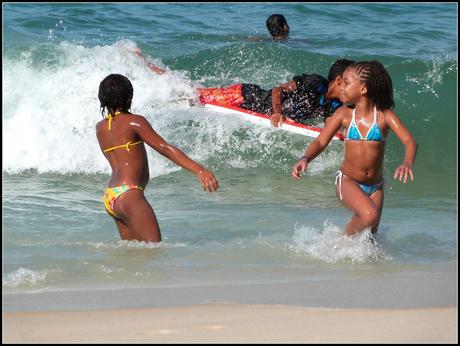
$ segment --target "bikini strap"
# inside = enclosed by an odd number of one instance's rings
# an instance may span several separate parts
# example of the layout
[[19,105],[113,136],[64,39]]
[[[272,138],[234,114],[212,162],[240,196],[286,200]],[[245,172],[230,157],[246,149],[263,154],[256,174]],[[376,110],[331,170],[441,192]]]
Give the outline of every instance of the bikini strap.
[[117,111],[119,112],[116,112],[112,115],[110,112],[108,115],[105,119],[108,120],[109,124],[108,122],[108,129],[110,132],[111,128],[111,123],[112,119],[116,116],[115,115],[121,114],[121,112]]
[[338,187],[339,191],[340,200],[342,200],[342,193],[341,189],[342,185],[342,179],[344,175],[340,169],[337,173],[335,183],[336,186]]
[[348,133],[352,127],[353,126],[355,127],[358,134],[360,138],[359,139],[359,140],[363,140],[366,138],[362,136],[361,132],[358,127],[355,116],[356,107],[354,107],[352,113],[352,120],[351,122],[347,133],[347,137],[348,137]]
[[129,146],[131,146],[139,144],[143,142],[143,141],[134,142],[134,143],[131,141],[129,141],[125,144],[124,144],[116,146],[103,150],[103,152],[107,152],[120,148],[125,148],[128,152],[130,151]]

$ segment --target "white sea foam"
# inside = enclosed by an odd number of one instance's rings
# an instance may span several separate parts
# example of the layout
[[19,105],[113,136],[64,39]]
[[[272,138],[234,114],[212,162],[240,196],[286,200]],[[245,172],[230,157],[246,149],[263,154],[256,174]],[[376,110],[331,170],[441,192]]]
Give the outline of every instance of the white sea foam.
[[290,249],[300,255],[306,254],[314,258],[330,263],[345,262],[358,263],[362,263],[378,261],[389,261],[393,258],[385,253],[378,243],[371,240],[370,230],[366,230],[353,237],[346,236],[343,230],[329,221],[325,221],[323,225],[323,230],[319,230],[312,227],[306,227],[304,226],[296,227],[294,237],[293,235],[294,244],[290,245]]
[[47,275],[47,271],[34,271],[26,268],[20,267],[19,269],[6,275],[7,276],[2,278],[2,287],[14,288],[20,286],[35,286],[40,283],[44,281]]
[[[95,135],[95,125],[101,118],[97,94],[100,81],[110,73],[119,73],[125,75],[130,79],[134,86],[133,111],[147,117],[159,109],[166,108],[178,99],[178,95],[187,96],[193,95],[192,83],[181,72],[171,72],[164,76],[160,76],[149,71],[141,60],[129,52],[128,48],[133,46],[132,42],[120,42],[111,46],[99,46],[88,48],[78,45],[64,42],[58,46],[59,62],[50,66],[45,60],[42,64],[33,63],[29,53],[23,54],[18,61],[7,60],[4,64],[4,114],[3,118],[4,148],[4,171],[14,173],[29,169],[35,169],[39,172],[48,172],[71,173],[75,172],[94,173],[109,173],[109,166],[101,154]],[[155,174],[168,173],[171,169],[166,166]]]
[[[174,242],[171,243],[164,240],[164,241],[158,243],[138,241],[137,240],[129,241],[124,240],[120,240],[120,241],[104,243],[105,242],[92,242],[84,243],[88,246],[97,249],[113,250],[120,249],[147,249],[168,248],[172,248],[187,247],[186,243]],[[83,243],[74,243],[77,244],[85,244]]]

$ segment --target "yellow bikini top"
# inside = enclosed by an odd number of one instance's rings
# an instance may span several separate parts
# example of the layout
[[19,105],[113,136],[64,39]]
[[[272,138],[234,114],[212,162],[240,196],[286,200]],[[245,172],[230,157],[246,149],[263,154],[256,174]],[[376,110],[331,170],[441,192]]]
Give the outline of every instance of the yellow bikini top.
[[[126,148],[127,151],[130,151],[129,146],[131,146],[142,143],[144,141],[140,141],[132,143],[133,142],[129,141],[125,144],[116,146],[103,150],[104,153],[107,152],[120,148]],[[108,125],[108,129],[110,132],[111,128],[111,122],[115,115],[121,114],[121,112],[115,112],[112,116],[111,112],[105,119],[109,121]]]

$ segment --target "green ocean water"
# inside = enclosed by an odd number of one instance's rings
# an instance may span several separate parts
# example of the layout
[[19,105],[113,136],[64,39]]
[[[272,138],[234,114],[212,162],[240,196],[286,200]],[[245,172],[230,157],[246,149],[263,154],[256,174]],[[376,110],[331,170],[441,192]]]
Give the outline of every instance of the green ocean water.
[[[215,283],[239,283],[321,279],[327,276],[371,275],[374,271],[405,273],[457,261],[457,75],[457,5],[452,3],[386,4],[239,3],[155,4],[9,4],[3,4],[3,164],[2,168],[3,252],[3,289],[9,293],[76,288],[129,287]],[[290,168],[311,139],[249,124],[223,115],[177,102],[178,96],[193,95],[195,87],[228,85],[240,82],[256,83],[268,89],[302,73],[318,73],[326,77],[330,64],[343,57],[355,60],[380,60],[392,75],[397,113],[419,143],[414,183],[402,184],[391,177],[403,158],[405,148],[393,134],[388,139],[384,163],[387,182],[386,199],[377,246],[363,238],[350,243],[340,232],[350,216],[334,195],[334,175],[342,159],[342,144],[332,143],[314,163],[301,183],[290,179]],[[93,129],[100,117],[97,89],[100,81],[110,72],[128,75],[134,86],[133,112],[145,115],[159,134],[214,171],[222,187],[217,194],[203,194],[195,176],[178,168],[151,149],[149,153],[151,180],[145,192],[157,215],[164,240],[160,245],[120,241],[114,224],[104,211],[101,197],[111,171],[100,152]],[[292,30],[289,42],[275,44],[266,39],[265,18],[272,13],[284,13]],[[169,71],[165,76],[154,75],[126,49],[138,46],[148,58]]]

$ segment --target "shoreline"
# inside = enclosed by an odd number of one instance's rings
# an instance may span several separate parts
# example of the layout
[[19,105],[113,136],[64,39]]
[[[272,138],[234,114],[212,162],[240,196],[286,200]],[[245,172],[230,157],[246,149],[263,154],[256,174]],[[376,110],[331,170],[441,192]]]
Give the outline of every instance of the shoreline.
[[96,310],[41,312],[4,312],[3,342],[13,343],[30,342],[86,343],[91,342],[129,343],[136,342],[161,342],[165,343],[182,342],[198,342],[202,343],[219,342],[280,342],[321,343],[330,342],[339,343],[358,342],[381,343],[456,343],[458,339],[457,333],[458,311],[456,306],[438,308],[396,309],[326,309],[279,305],[210,304],[189,306]]
[[456,343],[458,336],[458,308],[457,275],[451,269],[427,272],[395,273],[384,275],[377,273],[371,277],[358,275],[341,278],[287,282],[176,286],[140,288],[86,289],[3,294],[3,341],[10,343],[131,343],[135,342],[144,343],[223,343],[227,342],[248,343]]
[[145,288],[123,288],[54,290],[31,293],[2,293],[2,306],[4,312],[17,312],[106,309],[147,308],[229,303],[252,305],[289,305],[309,308],[356,309],[390,309],[458,306],[457,275],[451,268],[438,271],[381,275],[377,275],[371,277],[353,276],[345,278],[323,278],[319,280],[261,283],[219,284],[210,284],[179,286],[165,286]]

